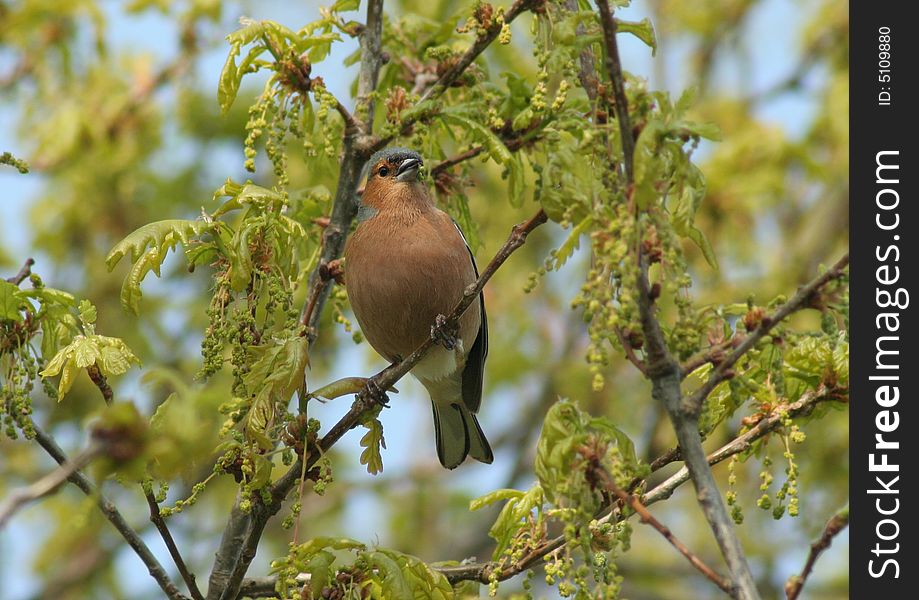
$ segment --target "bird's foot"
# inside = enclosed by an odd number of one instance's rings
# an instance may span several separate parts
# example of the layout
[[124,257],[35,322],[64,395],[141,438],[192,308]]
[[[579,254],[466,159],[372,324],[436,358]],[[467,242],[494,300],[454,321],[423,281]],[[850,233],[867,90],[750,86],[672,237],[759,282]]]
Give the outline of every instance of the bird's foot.
[[389,408],[389,400],[387,394],[379,386],[374,377],[367,380],[365,388],[370,399],[377,404],[385,408]]
[[435,319],[435,323],[431,328],[431,337],[449,351],[454,350],[457,344],[457,329],[455,325],[449,325],[445,316],[439,313]]

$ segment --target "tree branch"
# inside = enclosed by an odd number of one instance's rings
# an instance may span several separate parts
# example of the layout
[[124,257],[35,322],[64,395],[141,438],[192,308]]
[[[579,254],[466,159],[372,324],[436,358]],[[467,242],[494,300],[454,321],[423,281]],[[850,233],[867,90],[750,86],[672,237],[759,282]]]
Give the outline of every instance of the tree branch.
[[[119,532],[146,566],[150,574],[170,600],[189,600],[186,596],[182,594],[171,580],[165,570],[139,535],[127,522],[111,501],[106,498],[81,472],[77,470],[70,474],[67,479],[83,491],[88,497],[95,498],[98,505],[103,514]],[[35,434],[35,439],[44,450],[56,461],[61,465],[67,464],[68,460],[64,452],[57,444],[51,435],[46,432],[33,422]]]
[[[804,393],[796,402],[783,406],[783,412],[777,411],[762,419],[752,428],[709,455],[706,460],[708,465],[714,465],[749,449],[754,442],[781,427],[786,415],[792,418],[809,415],[817,404],[828,401],[839,401],[841,390],[821,388]],[[689,470],[684,466],[672,476],[642,496],[642,500],[646,505],[669,498],[678,486],[690,479]],[[652,472],[673,461],[657,459],[652,464]],[[672,450],[663,456],[668,458],[676,451]]]
[[370,0],[367,7],[366,25],[360,33],[361,59],[357,96],[359,110],[366,110],[365,125],[359,129],[347,128],[344,135],[342,157],[340,162],[339,177],[331,217],[323,233],[322,247],[319,264],[309,278],[309,289],[316,290],[316,298],[311,297],[301,313],[301,317],[308,325],[307,331],[311,342],[315,340],[322,311],[331,289],[329,280],[320,277],[320,270],[342,255],[347,234],[357,211],[357,190],[364,164],[372,153],[370,147],[374,112],[372,99],[382,62],[381,42],[382,38],[383,0]]
[[772,314],[762,319],[757,329],[743,339],[729,355],[717,366],[703,385],[691,396],[684,401],[682,411],[698,414],[704,400],[718,384],[727,379],[731,367],[747,352],[751,349],[779,323],[798,310],[809,307],[813,301],[817,292],[832,281],[842,277],[849,262],[849,254],[847,253],[829,269],[799,289],[795,295]]
[[[494,23],[484,34],[479,36],[470,48],[425,91],[415,106],[417,107],[440,96],[455,83],[466,70],[478,57],[499,35],[501,28],[500,24]],[[369,149],[370,154],[386,146],[398,135],[404,135],[425,115],[425,111],[415,111],[412,116],[402,121],[402,127],[398,134],[389,135],[374,141]],[[509,24],[521,14],[533,8],[543,0],[517,0],[504,12],[504,22]]]
[[151,489],[145,487],[144,490],[150,512],[150,520],[159,532],[181,576],[185,582],[191,595],[194,600],[204,600],[196,582],[195,575],[189,570],[180,553],[172,535],[167,526],[160,512],[159,506]]
[[849,525],[849,510],[847,506],[828,521],[819,539],[811,544],[810,551],[804,569],[800,575],[792,576],[785,585],[786,600],[793,600],[797,599],[818,558],[831,544],[833,539]]
[[629,119],[627,99],[624,87],[624,79],[616,39],[617,25],[608,4],[607,0],[596,0],[599,11],[606,52],[605,63],[611,81],[616,115],[619,126],[623,157],[627,180],[631,185],[633,178],[634,140]]
[[[748,449],[752,443],[781,427],[786,416],[794,418],[807,415],[821,402],[838,400],[838,390],[821,389],[806,393],[797,401],[785,407],[782,415],[777,412],[762,419],[751,429],[708,456],[706,461],[710,465],[714,465]],[[518,561],[506,566],[493,562],[477,563],[455,566],[437,568],[452,584],[464,581],[478,581],[482,583],[488,583],[494,571],[499,568],[498,581],[504,581],[542,562],[543,557],[561,548],[567,541],[563,535],[544,542]],[[685,467],[675,474],[659,484],[640,498],[645,507],[670,498],[675,490],[690,479],[688,471]],[[604,523],[621,519],[621,515],[616,507],[608,507],[605,515],[597,521]],[[672,461],[659,459],[652,462],[653,473]],[[637,490],[642,480],[630,482],[629,491]]]
[[638,300],[640,316],[648,359],[648,375],[652,382],[652,396],[666,408],[675,431],[680,449],[696,490],[697,500],[714,534],[731,573],[731,580],[737,591],[731,596],[746,600],[758,600],[759,596],[742,548],[733,528],[733,524],[708,464],[704,451],[698,425],[698,414],[684,411],[680,387],[681,373],[679,365],[668,350],[663,333],[656,318],[648,278],[648,260],[643,254],[639,256],[640,267],[638,278],[639,296]]
[[35,260],[31,257],[26,259],[20,271],[15,275],[6,279],[6,281],[14,285],[20,285],[24,280],[30,276],[31,272],[31,267],[35,264]]
[[618,486],[610,474],[594,456],[589,463],[589,474],[608,492],[618,498],[623,504],[631,507],[639,516],[642,523],[649,524],[655,529],[688,560],[690,564],[721,589],[734,598],[735,592],[731,583],[721,575],[717,573],[696,555],[673,534],[671,530],[656,519],[638,499]]
[[0,530],[7,521],[19,510],[29,503],[56,492],[74,474],[89,464],[92,460],[98,456],[102,448],[99,444],[93,443],[82,451],[72,460],[67,461],[54,470],[39,479],[27,487],[12,490],[4,501],[0,505]]

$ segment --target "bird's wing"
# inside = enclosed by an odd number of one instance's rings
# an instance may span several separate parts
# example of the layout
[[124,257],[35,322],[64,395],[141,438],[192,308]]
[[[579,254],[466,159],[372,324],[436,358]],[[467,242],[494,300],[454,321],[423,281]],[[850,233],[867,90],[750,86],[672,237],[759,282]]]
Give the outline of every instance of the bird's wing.
[[[488,333],[487,320],[484,301],[484,294],[479,294],[481,321],[477,337],[466,359],[466,363],[462,375],[462,397],[466,408],[473,412],[477,412],[481,403],[485,360],[488,352]],[[459,225],[454,221],[455,226],[466,245],[476,278],[478,280],[479,274],[473,253],[467,242]]]

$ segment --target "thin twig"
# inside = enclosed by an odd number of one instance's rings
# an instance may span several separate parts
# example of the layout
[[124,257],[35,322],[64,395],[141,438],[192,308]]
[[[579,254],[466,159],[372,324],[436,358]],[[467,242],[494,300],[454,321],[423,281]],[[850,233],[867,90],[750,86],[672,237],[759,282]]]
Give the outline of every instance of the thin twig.
[[27,504],[56,492],[73,474],[86,466],[99,455],[101,448],[99,444],[93,443],[72,459],[62,464],[57,468],[26,487],[12,490],[0,505],[0,530],[7,521],[19,510]]
[[795,295],[772,314],[762,319],[758,327],[741,341],[731,353],[717,366],[703,385],[691,396],[683,401],[683,411],[698,413],[703,402],[717,385],[728,378],[729,372],[735,363],[747,352],[751,349],[778,324],[792,314],[810,305],[814,299],[815,294],[830,282],[842,277],[849,262],[848,252],[829,269],[799,289]]
[[[189,600],[170,579],[167,573],[137,532],[127,522],[111,501],[106,498],[80,471],[75,471],[67,478],[90,498],[95,498],[98,506],[103,514],[119,532],[146,566],[150,574],[170,600]],[[46,432],[33,422],[33,426],[35,433],[35,439],[39,444],[58,464],[63,465],[68,462],[68,458],[50,434]]]
[[87,367],[87,373],[91,380],[101,392],[104,400],[107,405],[111,405],[113,401],[113,391],[105,376],[95,363]]
[[849,525],[849,511],[848,506],[832,517],[827,523],[819,539],[812,543],[805,566],[801,574],[790,577],[785,586],[786,600],[796,600],[811,573],[818,558],[831,544],[833,539]]
[[7,278],[6,281],[14,285],[19,285],[27,278],[31,275],[31,267],[35,264],[35,260],[30,257],[25,260],[24,264],[17,274],[14,276]]
[[[783,414],[775,413],[762,419],[750,430],[709,455],[706,462],[710,465],[715,465],[737,454],[748,450],[752,444],[782,426],[786,417],[795,418],[809,414],[817,404],[828,401],[838,401],[838,390],[820,389],[805,394],[797,401],[785,407]],[[488,583],[496,569],[498,581],[504,581],[542,562],[543,557],[561,548],[566,542],[565,536],[561,535],[546,541],[536,547],[518,561],[508,565],[492,562],[479,563],[437,568],[452,584],[464,581],[478,581],[482,583]],[[641,496],[640,500],[646,507],[671,497],[675,490],[690,479],[688,471],[685,467]],[[621,517],[617,509],[607,507],[605,516],[597,520],[602,523],[618,521]],[[652,472],[657,471],[670,461],[658,459],[652,462]],[[642,481],[630,483],[629,490],[633,491],[641,485]]]
[[157,500],[151,490],[145,488],[145,496],[147,500],[150,512],[150,520],[159,532],[181,576],[185,582],[191,595],[194,600],[205,600],[197,585],[195,575],[189,570],[180,553],[172,535],[161,514]]
[[608,471],[596,460],[592,460],[589,467],[591,475],[608,491],[620,499],[623,504],[631,507],[639,516],[642,523],[649,524],[655,529],[689,561],[702,574],[730,596],[735,597],[735,591],[731,583],[723,576],[717,573],[675,536],[671,530],[652,515],[636,496],[627,492],[618,486]]
[[605,63],[612,86],[616,116],[619,126],[626,177],[630,185],[633,181],[634,140],[629,119],[627,99],[624,86],[624,79],[616,39],[617,25],[607,0],[596,0],[600,15],[600,20],[603,32],[606,52]]
[[[502,26],[495,22],[484,34],[479,36],[476,40],[458,60],[438,78],[434,84],[426,89],[416,106],[439,97],[456,82],[485,49],[498,37]],[[409,132],[419,119],[424,116],[424,111],[416,111],[414,115],[403,120],[401,130],[396,134],[389,135],[374,141],[367,151],[371,153],[383,148],[399,135],[403,135]],[[521,14],[536,6],[541,0],[517,0],[504,12],[504,22],[509,24]]]
[[479,155],[485,150],[484,146],[479,145],[457,155],[444,160],[437,164],[431,170],[431,175],[433,176],[456,165]]
[[722,342],[717,343],[706,349],[691,357],[681,364],[681,377],[685,379],[698,368],[706,364],[711,363],[715,365],[719,364],[725,358],[725,352],[738,343],[737,337],[732,337]]
[[637,357],[631,344],[625,335],[621,327],[616,326],[615,329],[616,334],[624,350],[626,357],[644,376],[648,377],[647,367],[643,361]]

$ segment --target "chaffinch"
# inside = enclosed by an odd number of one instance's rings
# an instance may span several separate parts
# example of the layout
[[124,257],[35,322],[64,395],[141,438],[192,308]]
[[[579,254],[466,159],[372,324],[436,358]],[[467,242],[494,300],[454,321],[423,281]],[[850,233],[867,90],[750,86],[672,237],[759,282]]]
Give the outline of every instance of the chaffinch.
[[[358,226],[346,243],[344,281],[350,302],[362,332],[372,347],[388,361],[395,362],[406,358],[431,335],[431,327],[438,315],[447,315],[461,299],[465,288],[478,279],[474,258],[457,224],[434,205],[426,187],[418,178],[423,161],[419,153],[403,148],[389,148],[376,153],[369,161],[370,168],[357,218]],[[487,327],[484,299],[480,296],[459,319],[455,344],[435,345],[410,372],[427,388],[432,401],[438,458],[444,467],[454,469],[468,456],[484,463],[493,462],[493,453],[475,415],[481,404],[484,365],[487,352]]]

